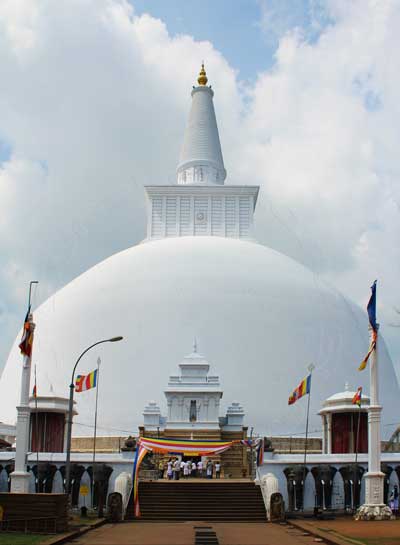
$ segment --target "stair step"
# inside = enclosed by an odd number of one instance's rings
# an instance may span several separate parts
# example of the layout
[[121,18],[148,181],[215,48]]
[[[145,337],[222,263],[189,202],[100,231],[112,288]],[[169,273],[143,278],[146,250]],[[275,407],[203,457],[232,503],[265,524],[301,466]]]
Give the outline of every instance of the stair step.
[[195,532],[195,545],[219,545],[219,541],[218,541],[216,533],[211,529],[197,529]]
[[[140,481],[139,486],[140,505],[142,516],[139,520],[144,521],[148,520],[179,521],[237,522],[266,522],[266,516],[264,504],[260,488],[250,481],[238,482],[206,482],[202,481],[180,482],[174,482]],[[206,541],[196,541],[197,545],[213,545],[217,543],[210,535],[210,529],[198,528],[199,538]],[[133,511],[133,499],[131,495],[126,514],[126,520],[134,520]]]

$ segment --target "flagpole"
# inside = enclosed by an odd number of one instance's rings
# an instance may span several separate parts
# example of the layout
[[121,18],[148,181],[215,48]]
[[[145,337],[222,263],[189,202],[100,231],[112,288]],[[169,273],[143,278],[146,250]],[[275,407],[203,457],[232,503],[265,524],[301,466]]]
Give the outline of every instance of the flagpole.
[[97,366],[96,389],[95,412],[94,430],[93,449],[92,475],[93,475],[92,482],[93,480],[92,495],[92,507],[93,509],[94,497],[94,486],[95,464],[96,448],[97,426],[97,420],[98,402],[99,380],[100,368],[101,360],[98,356],[97,362]]
[[376,320],[376,290],[377,282],[376,279],[371,287],[371,295],[367,306],[367,310],[369,321],[370,343],[370,347],[367,355],[358,369],[363,371],[368,361],[368,359],[371,355],[370,370],[370,403],[368,409],[368,471],[364,476],[365,484],[365,502],[358,510],[355,516],[356,520],[390,520],[393,516],[392,511],[384,502],[384,474],[381,470],[381,415],[382,407],[379,403],[378,362],[379,342],[379,325]]
[[[29,445],[30,410],[29,403],[30,389],[31,367],[32,345],[35,326],[31,312],[31,301],[32,285],[39,283],[36,281],[31,281],[29,287],[28,309],[24,324],[23,335],[20,347],[23,357],[23,363],[21,375],[20,402],[17,408],[17,433],[14,469],[10,476],[11,480],[11,492],[16,493],[28,493],[30,475],[27,469],[27,457]],[[30,343],[30,347],[28,351],[26,346],[21,347],[25,343]]]
[[35,403],[35,428],[36,448],[37,470],[37,490],[35,491],[39,492],[39,446],[38,425],[38,418],[37,391],[37,382],[36,369],[36,365],[35,363],[34,372],[34,387],[35,397],[34,395]]
[[361,397],[360,399],[357,426],[356,438],[355,453],[355,468],[354,472],[353,489],[353,509],[356,507],[355,504],[356,479],[358,479],[357,462],[358,464],[358,451],[360,422],[361,408]]
[[311,394],[311,380],[312,372],[315,367],[312,363],[308,366],[308,370],[310,374],[310,390],[308,394],[307,410],[306,419],[306,430],[305,437],[304,456],[303,479],[303,502],[302,509],[304,512],[305,496],[305,488],[306,472],[307,450],[308,437],[309,417],[310,400]]

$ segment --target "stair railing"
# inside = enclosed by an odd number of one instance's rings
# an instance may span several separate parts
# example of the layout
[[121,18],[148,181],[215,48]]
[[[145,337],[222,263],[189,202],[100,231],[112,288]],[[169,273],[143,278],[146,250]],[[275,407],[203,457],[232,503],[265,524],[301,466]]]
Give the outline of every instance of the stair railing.
[[133,482],[128,488],[129,492],[124,499],[123,504],[123,510],[122,517],[124,521],[126,515],[127,509],[131,495],[133,492]]
[[125,520],[126,513],[132,493],[133,489],[133,481],[129,472],[122,472],[118,476],[114,482],[114,488],[113,492],[117,493],[121,495],[122,511],[122,520]]

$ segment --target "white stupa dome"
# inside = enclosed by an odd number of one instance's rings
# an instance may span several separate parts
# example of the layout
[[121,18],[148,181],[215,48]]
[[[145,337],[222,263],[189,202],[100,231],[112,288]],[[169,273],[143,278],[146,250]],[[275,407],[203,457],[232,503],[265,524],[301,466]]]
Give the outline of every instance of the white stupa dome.
[[[67,396],[74,362],[84,348],[97,340],[123,334],[123,342],[104,344],[89,352],[80,362],[78,372],[85,373],[94,369],[98,355],[102,358],[99,392],[99,420],[101,433],[117,430],[135,431],[142,420],[142,411],[149,399],[157,399],[165,413],[163,391],[170,373],[174,373],[196,334],[202,352],[210,362],[212,371],[219,373],[224,394],[222,405],[224,409],[234,400],[240,400],[245,409],[247,422],[263,433],[295,433],[304,430],[305,400],[300,400],[293,406],[287,406],[288,395],[306,373],[307,364],[314,362],[311,404],[312,426],[316,429],[320,424],[317,414],[323,400],[342,387],[344,379],[367,390],[368,372],[358,373],[357,366],[368,344],[367,323],[364,313],[331,288],[316,282],[312,273],[294,261],[257,243],[220,237],[183,237],[147,242],[112,256],[83,274],[51,297],[35,311],[34,318],[37,325],[34,348],[34,361],[37,365],[39,395],[49,394],[51,385],[57,394]],[[15,407],[18,402],[21,365],[17,336],[0,382],[0,416],[3,421],[15,421]],[[399,398],[399,391],[393,367],[382,342],[380,356],[380,388],[384,406],[383,421],[394,419],[385,408],[395,407]],[[79,415],[76,422],[92,424],[94,410],[94,390],[75,395]]]
[[[78,373],[85,374],[95,369],[98,356],[102,359],[99,383],[99,433],[135,433],[142,422],[142,412],[149,399],[159,399],[162,412],[166,412],[163,393],[169,375],[175,373],[194,336],[198,338],[201,352],[211,364],[211,371],[219,375],[224,393],[222,409],[226,409],[236,399],[243,405],[249,425],[262,434],[286,434],[303,432],[305,425],[306,400],[302,399],[288,407],[288,396],[306,374],[309,363],[316,365],[312,380],[311,409],[311,429],[320,428],[319,408],[326,398],[339,390],[345,381],[368,392],[368,371],[358,372],[357,368],[369,344],[366,314],[333,289],[317,280],[313,273],[293,260],[253,241],[253,213],[257,202],[258,186],[224,185],[225,173],[211,93],[203,67],[192,95],[193,100],[177,177],[178,185],[146,186],[148,210],[147,237],[145,242],[108,258],[71,282],[34,311],[35,331],[33,361],[37,366],[37,395],[67,396],[74,363],[83,350],[96,341],[122,335],[123,342],[102,344],[86,354],[79,364]],[[15,422],[22,362],[18,348],[20,333],[14,344],[0,380],[0,421]],[[393,422],[393,408],[397,407],[400,392],[393,367],[383,342],[379,342],[380,354],[380,391],[384,407],[383,423]],[[91,390],[75,395],[78,414],[74,422],[86,425],[93,424],[95,392]],[[89,428],[76,428],[75,433],[88,434]],[[383,427],[383,437],[390,434],[390,429]]]

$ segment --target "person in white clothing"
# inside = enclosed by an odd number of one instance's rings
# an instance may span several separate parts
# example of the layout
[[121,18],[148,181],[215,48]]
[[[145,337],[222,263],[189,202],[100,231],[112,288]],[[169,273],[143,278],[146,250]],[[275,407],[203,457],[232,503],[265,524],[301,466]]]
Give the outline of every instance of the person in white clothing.
[[203,476],[203,462],[201,460],[197,463],[197,467],[198,475],[201,479]]
[[193,460],[192,464],[192,468],[191,475],[192,477],[196,477],[196,464]]
[[167,474],[168,480],[171,480],[173,476],[173,463],[171,459],[168,461],[167,468]]
[[176,459],[173,465],[173,468],[174,480],[179,480],[180,473],[181,469],[181,465],[179,459]]
[[184,465],[183,471],[184,475],[184,477],[186,480],[189,476],[190,472],[190,466],[191,466],[190,462],[185,462]]
[[220,476],[221,466],[220,462],[216,462],[215,465],[215,474],[216,478],[218,478],[219,480]]

